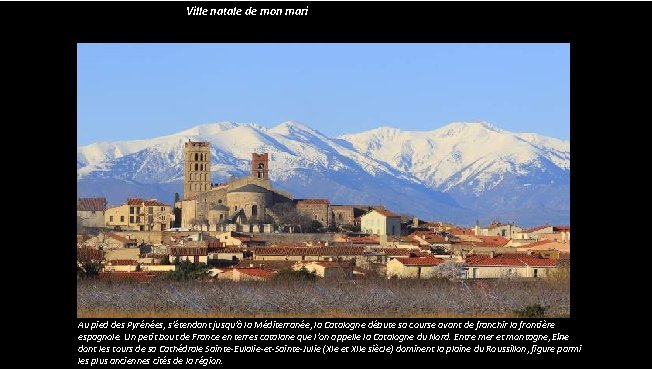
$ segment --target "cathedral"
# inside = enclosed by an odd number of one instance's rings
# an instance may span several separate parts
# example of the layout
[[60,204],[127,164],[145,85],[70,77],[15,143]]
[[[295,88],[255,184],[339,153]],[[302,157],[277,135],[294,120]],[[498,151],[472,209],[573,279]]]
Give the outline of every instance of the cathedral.
[[274,189],[269,180],[269,158],[267,153],[260,154],[252,152],[251,169],[250,175],[244,177],[231,179],[226,183],[213,184],[211,179],[210,142],[185,142],[184,151],[184,189],[183,198],[175,202],[175,207],[180,211],[182,228],[200,227],[211,230],[226,230],[229,224],[243,225],[248,224],[269,224],[274,215],[271,209],[274,204],[293,201],[292,195],[284,191]]

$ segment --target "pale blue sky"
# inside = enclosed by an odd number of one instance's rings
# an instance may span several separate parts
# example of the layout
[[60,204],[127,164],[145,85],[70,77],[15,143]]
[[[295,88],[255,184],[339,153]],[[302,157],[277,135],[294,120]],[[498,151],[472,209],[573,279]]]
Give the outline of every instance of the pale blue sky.
[[432,130],[454,121],[487,121],[503,129],[520,132],[533,132],[569,140],[570,123],[570,44],[78,44],[78,94],[78,146],[95,142],[149,138],[177,132],[195,125],[227,120],[242,123],[256,123],[270,127],[287,120],[299,121],[330,136],[363,131],[383,125],[409,130]]

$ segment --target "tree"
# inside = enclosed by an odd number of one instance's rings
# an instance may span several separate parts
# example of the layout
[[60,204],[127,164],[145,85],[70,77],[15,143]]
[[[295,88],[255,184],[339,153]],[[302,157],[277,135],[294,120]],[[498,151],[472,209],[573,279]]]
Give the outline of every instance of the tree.
[[314,281],[317,279],[316,270],[308,271],[306,267],[302,266],[299,270],[293,270],[288,268],[280,270],[274,277],[275,280],[282,280],[305,281]]
[[182,281],[193,280],[203,278],[208,276],[208,266],[204,263],[193,263],[188,260],[184,260],[184,261],[176,263],[176,270],[166,273],[166,278],[177,281]]
[[77,261],[78,269],[77,267],[78,276],[84,278],[91,278],[97,276],[101,267],[100,263],[103,258],[103,252],[97,249],[89,247],[77,247]]
[[457,280],[461,278],[464,271],[463,265],[452,260],[447,260],[437,266],[435,272],[437,277],[446,279],[451,280]]

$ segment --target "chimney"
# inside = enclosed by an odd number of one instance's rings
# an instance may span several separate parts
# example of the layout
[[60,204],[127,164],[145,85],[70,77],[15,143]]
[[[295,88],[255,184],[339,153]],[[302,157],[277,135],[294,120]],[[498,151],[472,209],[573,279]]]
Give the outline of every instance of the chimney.
[[489,257],[493,259],[494,257],[494,251],[490,251],[489,256]]

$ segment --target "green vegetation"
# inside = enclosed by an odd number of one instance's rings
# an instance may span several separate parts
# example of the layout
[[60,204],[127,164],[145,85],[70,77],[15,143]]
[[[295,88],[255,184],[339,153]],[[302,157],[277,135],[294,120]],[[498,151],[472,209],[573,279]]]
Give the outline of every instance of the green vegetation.
[[516,310],[517,317],[528,318],[535,318],[544,317],[546,309],[545,307],[537,303],[537,304],[528,305],[524,307],[524,308],[520,310]]
[[167,273],[166,276],[167,279],[175,281],[183,281],[200,279],[208,276],[208,266],[204,263],[193,263],[187,260],[176,263],[176,270]]
[[317,276],[315,271],[310,272],[304,267],[296,271],[291,269],[284,269],[278,272],[274,277],[275,280],[280,280],[303,281],[317,281]]

